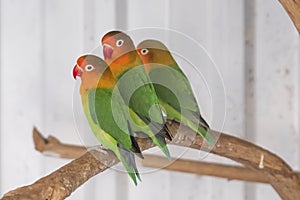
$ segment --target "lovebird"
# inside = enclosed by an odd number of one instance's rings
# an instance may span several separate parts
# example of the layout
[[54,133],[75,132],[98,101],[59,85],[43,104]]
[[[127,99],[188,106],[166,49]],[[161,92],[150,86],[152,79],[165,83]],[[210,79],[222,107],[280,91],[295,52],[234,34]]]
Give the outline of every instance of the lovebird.
[[161,42],[157,40],[143,40],[137,47],[137,51],[145,66],[145,68],[153,84],[160,103],[166,111],[167,119],[181,122],[206,139],[212,145],[214,141],[209,132],[209,125],[200,114],[200,110],[196,100],[191,86],[188,79],[184,73],[180,68],[166,46]]
[[172,139],[167,129],[155,90],[146,72],[142,62],[136,50],[133,42],[127,34],[119,31],[111,31],[104,35],[101,41],[103,48],[103,52],[105,60],[109,67],[117,83],[117,86],[123,99],[124,99],[125,103],[133,112],[134,116],[132,114],[132,127],[134,132],[142,132],[152,139],[155,145],[157,145],[170,160],[170,153],[166,144],[166,138],[170,140]]
[[[75,80],[77,76],[81,78],[80,92],[83,109],[92,131],[100,143],[106,148],[114,152],[117,157],[121,162],[129,175],[136,186],[137,184],[137,178],[141,181],[136,165],[134,154],[135,154],[142,158],[144,158],[130,128],[125,116],[126,107],[123,101],[114,102],[114,105],[118,111],[118,113],[113,113],[112,108],[112,94],[116,84],[107,64],[100,58],[94,55],[85,55],[78,58],[77,63],[73,69],[73,76]],[[116,101],[122,98],[115,98]]]

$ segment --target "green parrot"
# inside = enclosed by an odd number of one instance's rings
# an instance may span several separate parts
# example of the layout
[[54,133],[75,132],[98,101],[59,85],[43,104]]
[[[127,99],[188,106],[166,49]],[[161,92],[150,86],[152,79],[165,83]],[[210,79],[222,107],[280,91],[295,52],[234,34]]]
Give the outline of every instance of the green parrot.
[[138,54],[143,61],[146,70],[153,84],[160,103],[166,111],[167,119],[173,120],[181,122],[206,139],[209,143],[213,144],[214,140],[208,132],[209,128],[208,124],[201,115],[199,107],[195,98],[190,84],[187,78],[174,59],[166,46],[162,42],[155,40],[144,40],[137,47]]
[[166,144],[166,138],[171,140],[171,137],[166,126],[160,106],[153,86],[146,72],[141,59],[140,59],[133,42],[129,36],[122,32],[118,31],[111,31],[104,35],[102,39],[103,51],[104,57],[112,73],[116,80],[119,91],[124,100],[126,105],[133,111],[134,115],[131,115],[131,124],[134,132],[142,132],[152,139],[155,145],[157,145],[170,160],[170,153]]
[[78,58],[77,63],[73,69],[73,76],[75,80],[78,75],[81,79],[80,91],[83,108],[91,129],[98,140],[104,147],[114,152],[125,168],[135,185],[137,185],[137,177],[140,181],[140,176],[136,166],[134,154],[135,154],[142,158],[143,156],[137,143],[134,137],[128,122],[125,117],[126,107],[120,96],[117,102],[113,102],[115,107],[118,111],[117,116],[112,110],[112,96],[115,86],[115,82],[111,72],[107,64],[99,57],[92,55],[85,55]]

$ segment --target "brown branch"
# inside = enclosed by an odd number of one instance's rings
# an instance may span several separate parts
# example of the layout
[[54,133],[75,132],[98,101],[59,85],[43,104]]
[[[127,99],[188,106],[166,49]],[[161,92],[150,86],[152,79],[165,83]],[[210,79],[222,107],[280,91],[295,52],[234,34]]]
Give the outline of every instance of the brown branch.
[[215,177],[224,178],[230,180],[240,180],[253,182],[264,183],[269,183],[263,175],[262,173],[258,173],[244,167],[233,166],[221,164],[203,162],[201,161],[196,161],[180,159],[170,161],[164,158],[159,156],[147,155],[143,161],[142,160],[142,165],[146,167],[157,168],[161,168],[165,170],[182,172],[195,174],[200,175],[214,176]]
[[97,174],[119,162],[113,153],[109,151],[99,151],[93,150],[86,153],[82,156],[78,158],[47,176],[40,179],[36,182],[31,185],[22,187],[5,194],[2,200],[61,200],[67,197],[81,185],[89,179]]
[[[217,132],[212,130],[211,133],[213,137],[217,138],[220,133],[220,137],[216,144],[211,150],[211,152],[217,155],[229,158],[244,165],[257,173],[261,174],[274,188],[283,199],[300,199],[300,183],[299,178],[283,160],[274,154],[258,146],[251,143],[232,136]],[[107,157],[101,157],[107,154],[100,153],[100,161],[99,161],[88,153],[86,154],[46,177],[41,179],[32,185],[19,188],[5,195],[3,199],[16,199],[17,196],[24,197],[21,195],[25,194],[29,195],[32,194],[31,199],[40,195],[39,197],[46,196],[43,194],[48,194],[49,199],[62,199],[68,196],[78,187],[94,175],[117,163],[116,158],[112,153],[109,153]],[[203,139],[199,136],[193,137],[195,134],[190,129],[186,128],[181,129],[181,132],[176,135],[176,131],[178,130],[178,124],[170,122],[168,126],[171,132],[174,137],[173,144],[198,149],[202,146],[201,150],[208,151],[210,150],[209,145],[203,143]],[[147,139],[139,139],[138,142],[142,150],[143,150],[153,147],[153,143]],[[69,146],[68,148],[77,149],[76,146]],[[79,168],[80,165],[85,165],[84,169]],[[69,168],[75,170],[70,172]],[[108,163],[108,166],[102,163]],[[33,188],[35,189],[33,193]]]
[[293,22],[298,31],[299,34],[300,32],[300,0],[279,0],[279,1],[285,9],[288,14]]
[[[277,192],[283,200],[284,199],[291,200],[300,199],[300,179],[293,171],[287,163],[283,161],[280,157],[263,148],[251,143],[229,135],[221,134],[216,146],[212,149],[211,153],[213,153],[230,159],[242,164],[258,173],[262,173],[268,181]],[[193,143],[191,147],[196,149],[200,149],[203,139],[198,137]],[[214,135],[219,134],[215,131],[210,131]]]
[[35,145],[35,149],[41,153],[55,155],[62,158],[67,158],[72,159],[77,158],[81,156],[85,153],[86,153],[87,149],[84,147],[76,145],[71,145],[62,143],[56,138],[50,135],[48,138],[44,138],[42,134],[34,127],[33,132],[33,140]]
[[[238,180],[254,182],[263,183],[269,183],[268,181],[262,173],[253,171],[253,170],[243,167],[234,166],[214,163],[209,163],[205,162],[195,161],[180,159],[170,161],[163,157],[151,155],[146,155],[144,160],[142,160],[142,165],[146,167],[158,168],[162,168],[166,170],[183,172],[196,174],[201,175],[213,176],[221,178],[225,178],[229,180]],[[50,136],[46,140],[35,128],[33,133],[34,139],[34,143],[37,150],[43,153],[46,152],[53,152],[62,158],[76,158],[85,153],[86,149],[80,146],[70,145],[59,142],[59,140],[52,136]],[[295,172],[299,178],[300,178],[300,172]],[[43,148],[38,148],[39,145]]]
[[[146,167],[157,168],[161,168],[165,170],[181,172],[190,173],[200,175],[212,176],[216,177],[223,178],[230,180],[237,180],[253,182],[262,183],[269,183],[268,181],[262,173],[253,171],[253,170],[244,167],[214,163],[210,163],[201,161],[197,161],[181,159],[178,159],[170,161],[164,157],[152,155],[146,155],[144,160],[142,160],[142,165]],[[299,178],[300,178],[300,172],[295,172]]]

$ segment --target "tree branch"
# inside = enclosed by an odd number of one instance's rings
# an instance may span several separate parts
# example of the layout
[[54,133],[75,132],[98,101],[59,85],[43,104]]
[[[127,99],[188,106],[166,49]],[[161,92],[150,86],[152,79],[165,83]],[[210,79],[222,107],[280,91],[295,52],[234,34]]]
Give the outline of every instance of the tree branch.
[[[300,199],[300,183],[299,178],[283,160],[274,154],[258,146],[251,143],[223,133],[221,134],[212,130],[211,133],[214,138],[220,137],[216,144],[212,149],[211,152],[217,155],[229,158],[244,165],[260,175],[265,177],[265,181],[269,182],[283,199]],[[90,178],[95,175],[114,165],[118,162],[114,154],[109,151],[99,151],[93,150],[86,153],[81,157],[75,160],[47,176],[39,180],[34,184],[17,189],[6,194],[2,200],[13,199],[47,199],[63,199],[70,195],[74,190]],[[169,122],[168,126],[174,138],[173,145],[187,146],[191,148],[198,149],[202,146],[201,150],[210,151],[209,145],[203,143],[203,139],[199,136],[193,137],[196,133],[185,127],[176,135],[179,126],[176,122]],[[61,155],[71,155],[70,149],[77,149],[82,147],[71,145],[66,146],[54,139],[54,143],[47,141],[45,148],[47,152],[52,145],[56,145],[54,149],[57,147],[62,148],[69,152],[68,154],[62,153],[60,150]],[[148,139],[138,139],[139,146],[144,150],[153,147],[152,141]],[[55,149],[54,152],[59,153]],[[82,148],[80,153],[83,153]]]
[[[220,178],[225,178],[229,180],[238,180],[254,182],[263,183],[269,183],[262,173],[253,171],[253,170],[243,167],[228,165],[213,163],[180,159],[170,161],[163,157],[151,155],[146,155],[144,160],[142,160],[142,165],[146,167],[158,168],[162,168],[166,170],[182,172],[219,177]],[[34,142],[36,149],[42,153],[48,152],[52,152],[56,154],[62,158],[75,158],[80,157],[77,155],[82,155],[87,151],[84,147],[72,145],[64,144],[54,137],[49,135],[48,139],[44,138],[35,128],[33,134]],[[300,172],[295,172],[299,178],[300,178]]]
[[215,177],[224,178],[230,180],[238,180],[254,182],[263,183],[269,183],[263,175],[262,173],[258,173],[244,167],[241,167],[229,165],[213,163],[210,163],[199,161],[180,159],[170,161],[162,157],[158,156],[151,155],[147,155],[143,161],[142,160],[142,165],[146,167],[157,168],[161,168],[165,170],[181,172],[190,173],[200,175],[214,176]]
[[[300,199],[300,180],[298,176],[293,172],[289,165],[278,156],[263,148],[251,143],[229,135],[221,134],[216,146],[210,152],[230,159],[242,164],[258,173],[262,173],[266,178],[271,185],[275,189],[282,199]],[[196,149],[200,149],[202,141],[198,136],[197,139],[191,147]],[[218,132],[213,131],[211,132],[214,136]]]
[[299,34],[300,32],[300,0],[279,0],[279,1],[285,9],[289,16],[293,22],[298,31]]
[[86,153],[87,149],[84,147],[76,145],[71,145],[62,143],[56,138],[50,135],[48,138],[44,138],[42,134],[34,127],[33,132],[33,139],[35,147],[36,150],[44,154],[49,154],[53,156],[54,155],[58,157],[63,158],[74,159],[79,157]]
[[5,194],[2,200],[61,200],[67,197],[80,186],[89,179],[97,174],[119,162],[113,153],[109,151],[99,151],[93,150],[86,153],[82,156],[78,158],[47,176],[30,185],[22,187]]
[[[146,155],[144,160],[142,160],[142,165],[146,167],[157,168],[161,168],[165,170],[182,172],[195,174],[200,175],[214,176],[215,177],[224,178],[230,180],[237,180],[253,182],[262,183],[269,183],[268,181],[262,173],[253,171],[253,170],[244,167],[214,163],[210,163],[206,162],[189,160],[183,159],[178,159],[170,161],[164,157],[152,155]],[[299,178],[300,178],[300,172],[295,172]]]

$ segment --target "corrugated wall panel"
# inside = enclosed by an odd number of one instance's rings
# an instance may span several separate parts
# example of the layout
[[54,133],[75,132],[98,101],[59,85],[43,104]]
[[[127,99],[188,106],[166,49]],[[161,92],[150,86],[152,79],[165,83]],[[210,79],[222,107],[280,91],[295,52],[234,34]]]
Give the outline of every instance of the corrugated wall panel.
[[[285,11],[277,1],[269,0],[264,1],[257,1],[256,8],[257,15],[256,26],[256,39],[255,43],[256,49],[255,83],[256,103],[256,109],[255,120],[256,128],[255,139],[258,144],[267,148],[274,152],[286,160],[293,168],[299,161],[300,156],[299,153],[299,95],[299,36],[296,30],[293,26]],[[257,199],[279,199],[278,196],[270,186],[259,186],[257,189]]]
[[[52,134],[62,141],[70,143],[79,143],[79,139],[74,128],[72,106],[73,88],[75,82],[72,76],[72,69],[76,61],[76,57],[82,53],[83,45],[83,1],[79,0],[72,1],[72,5],[69,1],[52,0],[54,1],[45,1],[44,16],[44,25],[43,29],[44,33],[44,54],[45,60],[44,73],[43,73],[45,81],[44,93],[45,97],[44,106],[44,128],[42,131],[46,134]],[[48,157],[44,157],[44,161],[43,164],[45,173],[49,173],[70,161],[66,159],[60,159]],[[84,190],[80,189],[74,193],[70,199],[85,199]]]
[[[244,132],[244,71],[243,64],[244,60],[243,51],[244,46],[243,1],[193,1],[172,1],[170,9],[170,28],[178,30],[194,38],[206,48],[212,59],[216,64],[221,73],[226,91],[226,116],[223,131],[227,131],[243,138]],[[193,180],[184,174],[179,174],[176,176],[172,177],[172,200],[178,196],[182,197],[187,196],[191,199],[198,199],[200,195],[202,199],[227,199],[231,198],[240,199],[244,198],[244,187],[242,182],[233,181],[229,182],[225,180],[208,177],[203,177],[195,176]],[[222,99],[222,89],[213,83],[217,77],[211,73],[215,71],[209,68],[207,72],[203,71],[207,76],[208,83],[212,83],[211,88]],[[224,159],[220,159],[211,155],[204,161],[214,161],[229,162]],[[209,104],[209,100],[200,99],[199,104],[204,108]],[[180,190],[183,181],[190,184],[187,190]],[[221,126],[214,126],[214,122],[211,128],[220,130]],[[201,70],[203,70],[205,63],[201,66],[196,66]],[[196,88],[194,92],[201,93],[201,89]],[[212,105],[215,109],[219,106],[223,106],[221,101],[220,105]],[[204,116],[209,117],[210,113],[204,112]],[[213,103],[218,103],[218,99],[213,99]],[[197,53],[193,59],[197,59]],[[171,43],[176,43],[176,41],[171,41]],[[232,77],[234,72],[234,78]]]
[[42,43],[43,39],[42,32],[42,20],[43,2],[38,0],[21,1],[17,0],[15,1],[1,1],[1,56],[1,79],[1,142],[0,147],[1,161],[0,165],[1,181],[1,194],[19,186],[30,183],[41,176],[41,157],[34,149],[31,135],[34,124],[42,126],[43,122],[42,101],[43,103],[43,79],[44,69],[43,64]]

